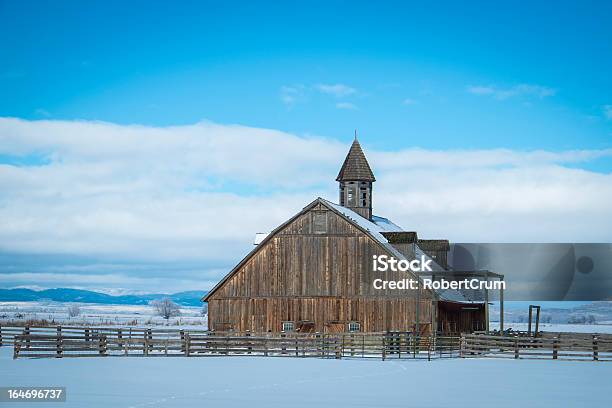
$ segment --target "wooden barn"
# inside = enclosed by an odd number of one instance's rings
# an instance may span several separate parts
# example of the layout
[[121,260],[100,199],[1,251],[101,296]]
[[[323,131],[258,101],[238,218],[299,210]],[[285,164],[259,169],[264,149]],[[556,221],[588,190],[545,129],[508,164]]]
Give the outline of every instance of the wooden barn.
[[372,214],[373,185],[375,178],[358,141],[355,139],[336,179],[339,183],[339,205],[318,197],[269,234],[205,296],[208,307],[209,329],[218,331],[289,332],[348,332],[417,331],[422,334],[470,332],[487,329],[487,302],[483,299],[475,300],[456,290],[437,291],[425,289],[402,290],[374,288],[373,281],[378,278],[390,281],[418,277],[410,272],[374,272],[372,266],[373,255],[385,255],[407,260],[419,259],[422,255],[434,260],[435,275],[447,273],[448,240],[419,240],[415,232],[405,231],[387,219]]

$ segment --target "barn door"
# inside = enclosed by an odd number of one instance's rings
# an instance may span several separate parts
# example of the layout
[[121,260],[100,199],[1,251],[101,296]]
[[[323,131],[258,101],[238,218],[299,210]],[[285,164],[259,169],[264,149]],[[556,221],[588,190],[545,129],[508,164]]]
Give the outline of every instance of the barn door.
[[327,323],[325,327],[326,331],[326,333],[344,333],[345,331],[345,324],[343,323]]
[[301,333],[315,333],[315,327],[314,322],[303,322],[298,324],[298,328],[297,331]]

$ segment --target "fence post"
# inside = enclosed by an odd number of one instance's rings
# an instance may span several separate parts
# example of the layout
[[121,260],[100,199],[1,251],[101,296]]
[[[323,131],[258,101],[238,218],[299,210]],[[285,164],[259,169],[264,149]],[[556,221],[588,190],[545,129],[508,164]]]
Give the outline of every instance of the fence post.
[[266,336],[265,335],[263,339],[264,347],[264,356],[267,356],[268,354],[268,337]]
[[13,337],[14,348],[14,352],[13,359],[17,359],[18,358],[21,347],[21,336],[17,335]]
[[284,340],[283,340],[286,336],[284,332],[280,334],[281,342],[281,355],[286,354],[286,349]]
[[295,337],[295,356],[298,357],[299,355],[299,346],[298,335],[296,332]]
[[106,336],[104,335],[100,335],[98,344],[99,346],[99,355],[102,356],[106,355]]
[[24,335],[26,339],[26,349],[29,349],[30,347],[30,338],[29,340],[30,334],[30,327],[28,326],[26,326],[24,330]]
[[143,352],[144,356],[148,356],[148,350],[149,352],[148,343],[148,338],[146,330],[144,330],[143,333]]
[[384,361],[386,357],[386,345],[385,338],[386,340],[386,335],[384,332],[382,335],[382,360]]
[[[398,334],[398,346],[397,350],[398,354],[398,359],[401,359],[402,341],[402,334],[400,331]],[[404,342],[406,342],[406,340],[407,332],[404,333]]]
[[593,359],[594,361],[598,361],[598,339],[596,335],[594,335],[593,338]]
[[2,329],[2,327],[0,324],[0,347],[4,346],[3,345]]
[[[247,338],[247,346],[248,344],[247,350],[247,354],[251,354],[252,352],[252,343]],[[251,333],[248,329],[245,334],[245,337],[250,337],[251,335]]]
[[556,336],[553,340],[553,354],[552,358],[554,359],[558,359],[559,340]]
[[365,357],[365,334],[363,334],[361,335],[362,341],[362,357]]
[[181,351],[183,353],[184,353],[186,352],[185,339],[186,341],[185,332],[184,330],[180,330]]
[[56,333],[57,331],[56,338],[56,356],[57,358],[61,358],[63,353],[63,344],[62,337],[61,326],[57,326]]
[[117,346],[119,351],[121,351],[122,341],[122,330],[123,329],[119,328],[117,330]]
[[515,337],[514,344],[514,353],[515,357],[513,358],[518,359],[519,357],[519,352],[518,341],[518,337]]
[[152,352],[154,348],[154,344],[153,340],[152,331],[151,329],[147,329],[147,331],[146,331],[149,342],[149,352]]

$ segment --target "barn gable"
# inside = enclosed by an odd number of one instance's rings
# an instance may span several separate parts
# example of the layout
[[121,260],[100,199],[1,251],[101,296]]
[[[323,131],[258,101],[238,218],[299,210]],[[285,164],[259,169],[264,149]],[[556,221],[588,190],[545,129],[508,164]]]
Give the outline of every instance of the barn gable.
[[353,212],[319,198],[272,232],[231,271],[204,299],[209,305],[209,329],[216,330],[282,331],[286,322],[300,331],[345,331],[351,322],[358,324],[362,331],[405,330],[418,322],[419,330],[426,333],[434,330],[434,311],[435,294],[426,290],[386,291],[373,289],[373,279],[397,280],[413,276],[399,272],[373,272],[371,266],[372,254],[401,255],[380,235],[379,227]]
[[[347,209],[319,198],[272,232],[227,275],[203,300],[207,301],[214,298],[289,296],[334,296],[405,297],[414,296],[414,291],[377,290],[372,287],[372,281],[376,278],[395,280],[406,278],[417,279],[415,275],[399,272],[373,272],[371,265],[372,255],[389,255],[400,259],[404,256],[386,241],[380,227]],[[422,298],[431,298],[433,294],[423,291]]]

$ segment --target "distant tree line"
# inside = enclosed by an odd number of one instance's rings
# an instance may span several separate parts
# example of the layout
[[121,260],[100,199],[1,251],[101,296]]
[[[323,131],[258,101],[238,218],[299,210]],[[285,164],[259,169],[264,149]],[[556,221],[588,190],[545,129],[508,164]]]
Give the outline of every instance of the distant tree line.
[[[540,323],[551,323],[552,321],[552,316],[548,315],[542,315],[540,319]],[[528,316],[522,315],[517,318],[517,322],[520,323],[528,323],[528,320],[529,322]],[[535,317],[533,321],[535,324]]]
[[588,315],[570,316],[567,322],[570,324],[592,324],[596,323],[596,317],[591,314]]

